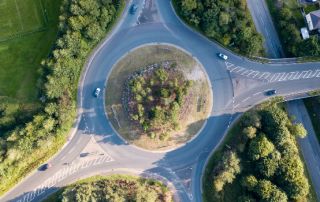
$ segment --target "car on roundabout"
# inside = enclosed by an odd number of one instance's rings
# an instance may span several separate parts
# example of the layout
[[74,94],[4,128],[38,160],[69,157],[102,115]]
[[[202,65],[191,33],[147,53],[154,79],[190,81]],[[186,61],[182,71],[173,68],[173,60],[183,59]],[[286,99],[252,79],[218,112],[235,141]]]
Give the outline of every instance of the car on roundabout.
[[94,92],[94,96],[97,97],[99,97],[101,90],[100,88],[96,88]]
[[138,8],[139,7],[135,4],[132,4],[131,8],[130,6],[130,12],[129,10],[130,14],[134,15],[136,12]]
[[222,53],[218,53],[218,55],[217,53],[218,57],[224,60],[227,60],[228,58],[228,56]]

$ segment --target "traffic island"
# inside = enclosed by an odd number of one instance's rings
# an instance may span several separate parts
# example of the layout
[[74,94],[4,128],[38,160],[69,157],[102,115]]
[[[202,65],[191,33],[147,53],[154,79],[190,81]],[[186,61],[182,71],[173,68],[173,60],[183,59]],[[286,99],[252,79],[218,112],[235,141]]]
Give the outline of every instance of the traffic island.
[[106,87],[106,110],[109,120],[119,135],[130,143],[142,148],[150,150],[167,150],[175,148],[185,143],[197,134],[204,124],[211,111],[212,105],[212,94],[209,82],[203,67],[195,60],[191,56],[177,48],[167,45],[148,45],[134,50],[129,53],[120,60],[113,68],[109,76]]

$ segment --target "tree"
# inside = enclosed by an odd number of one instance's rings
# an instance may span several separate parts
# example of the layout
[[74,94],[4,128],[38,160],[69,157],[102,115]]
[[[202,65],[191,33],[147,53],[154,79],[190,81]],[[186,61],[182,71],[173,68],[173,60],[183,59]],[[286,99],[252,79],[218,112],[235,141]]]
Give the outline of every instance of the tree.
[[168,75],[167,71],[166,71],[162,68],[161,68],[157,70],[156,71],[155,73],[160,82],[163,83],[168,79]]
[[222,26],[227,25],[229,23],[230,19],[230,15],[226,12],[221,12],[219,16],[219,25]]
[[248,155],[249,153],[249,158],[253,160],[257,160],[263,157],[265,157],[269,155],[274,149],[274,147],[273,143],[268,140],[264,134],[259,134],[256,138],[252,139],[249,144]]
[[297,200],[301,198],[305,198],[308,195],[309,191],[309,186],[310,186],[307,179],[304,175],[304,171],[303,164],[298,155],[298,154],[293,155],[291,154],[287,154],[282,157],[282,159],[279,165],[279,175],[278,180],[281,185],[288,195],[290,199],[292,199]]
[[256,187],[256,192],[261,198],[262,199],[269,202],[284,202],[288,201],[287,195],[275,185],[270,182],[269,180],[264,180],[264,179],[259,181]]
[[266,157],[261,159],[257,162],[257,166],[256,167],[257,171],[265,177],[269,178],[273,176],[276,172],[278,168],[279,164],[279,162],[281,159],[281,154],[277,151],[273,151],[270,155]]
[[290,128],[291,133],[297,137],[302,138],[306,137],[307,133],[307,132],[302,123],[297,123],[299,124],[293,124]]
[[241,170],[240,167],[240,160],[235,152],[231,151],[229,151],[224,153],[222,159],[214,170],[214,175],[213,186],[215,190],[215,191],[220,192],[223,188],[226,183],[232,183],[235,178],[237,174],[239,174]]
[[197,1],[195,0],[182,0],[181,2],[182,10],[185,14],[186,15],[187,15],[193,10],[197,8]]
[[247,189],[249,190],[247,191],[253,191],[258,183],[258,181],[255,176],[251,175],[250,175],[243,177],[241,183],[241,185]]
[[261,117],[257,112],[251,111],[250,112],[246,112],[243,116],[241,120],[241,125],[245,127],[249,127],[249,126],[257,128],[260,128],[261,126]]
[[252,139],[256,137],[256,135],[257,129],[255,127],[249,126],[243,129],[243,134],[250,139]]

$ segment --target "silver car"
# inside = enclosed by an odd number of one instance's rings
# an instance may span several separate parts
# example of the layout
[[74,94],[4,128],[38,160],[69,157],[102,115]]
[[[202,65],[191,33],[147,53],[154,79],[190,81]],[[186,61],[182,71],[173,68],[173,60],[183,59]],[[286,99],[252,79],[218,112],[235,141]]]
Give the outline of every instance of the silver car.
[[100,88],[96,88],[94,92],[94,96],[97,97],[99,97],[101,90]]

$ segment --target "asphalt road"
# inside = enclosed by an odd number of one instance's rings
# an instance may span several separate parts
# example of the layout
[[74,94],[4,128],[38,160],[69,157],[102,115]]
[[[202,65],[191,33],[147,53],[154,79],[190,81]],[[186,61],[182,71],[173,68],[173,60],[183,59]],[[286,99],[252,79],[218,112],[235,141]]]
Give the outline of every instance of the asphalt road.
[[308,134],[305,138],[299,138],[298,141],[307,167],[309,172],[309,175],[312,181],[313,186],[317,196],[317,199],[320,200],[320,148],[319,143],[317,139],[308,113],[304,104],[302,100],[296,100],[287,103],[287,107],[290,115],[294,116],[296,118],[295,121],[297,123],[302,123],[306,129]]
[[265,0],[247,0],[248,6],[249,9],[254,21],[254,23],[256,26],[257,31],[263,35],[265,40],[265,47],[268,54],[268,57],[273,58],[279,58],[284,57],[284,54],[281,45],[280,41],[273,23],[272,18],[269,12],[269,10],[266,4]]
[[[55,157],[50,161],[54,166],[44,172],[36,171],[1,198],[1,201],[38,201],[59,188],[78,179],[99,173],[114,173],[121,172],[140,173],[150,176],[161,176],[174,186],[180,201],[201,201],[201,195],[200,184],[203,168],[212,150],[218,146],[228,129],[239,113],[268,98],[263,93],[270,88],[278,90],[280,96],[313,90],[319,87],[320,75],[319,63],[297,64],[283,64],[279,63],[270,65],[250,61],[231,52],[208,40],[181,23],[173,11],[169,0],[141,1],[136,1],[140,8],[134,17],[126,11],[122,19],[110,35],[93,54],[88,63],[88,67],[82,78],[82,84],[79,88],[78,104],[81,119],[74,136],[66,147]],[[191,54],[202,63],[206,70],[212,85],[214,106],[206,125],[199,135],[185,145],[173,151],[158,153],[141,150],[124,142],[113,130],[104,113],[104,95],[97,99],[92,96],[93,90],[97,87],[104,87],[109,73],[112,67],[122,56],[138,46],[162,43],[178,46]],[[80,154],[93,137],[97,146],[102,148],[105,154],[93,156],[91,159],[79,158]],[[231,66],[215,56],[217,52],[222,52],[230,56],[228,62],[236,66],[248,69],[244,71],[231,71]],[[249,70],[260,71],[259,76],[253,77]],[[286,74],[291,72],[297,72],[294,77]],[[269,75],[262,73],[268,69]],[[306,74],[302,71],[313,71]],[[287,79],[281,79],[285,74]]]

